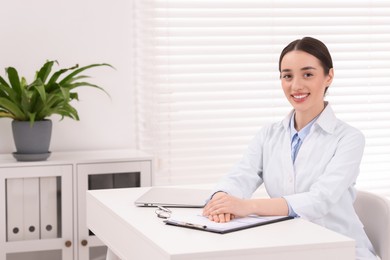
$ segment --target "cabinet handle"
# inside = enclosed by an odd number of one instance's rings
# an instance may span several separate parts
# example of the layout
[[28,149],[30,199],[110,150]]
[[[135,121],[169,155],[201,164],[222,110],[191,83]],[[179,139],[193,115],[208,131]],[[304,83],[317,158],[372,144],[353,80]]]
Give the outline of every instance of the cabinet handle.
[[84,239],[84,240],[81,241],[81,245],[83,246],[87,246],[88,242],[88,241]]
[[71,247],[72,246],[72,242],[68,240],[65,242],[65,246],[67,247]]

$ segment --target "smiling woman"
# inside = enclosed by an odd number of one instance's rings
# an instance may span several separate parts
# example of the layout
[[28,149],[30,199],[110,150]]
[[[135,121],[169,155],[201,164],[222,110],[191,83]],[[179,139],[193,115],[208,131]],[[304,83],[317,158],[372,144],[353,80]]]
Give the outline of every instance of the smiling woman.
[[[282,121],[265,126],[256,135],[242,158],[224,178],[215,187],[212,198],[204,209],[203,214],[215,222],[226,222],[235,217],[243,217],[254,214],[263,216],[284,215],[304,218],[356,240],[356,259],[376,259],[373,248],[353,207],[356,194],[355,183],[358,176],[365,143],[363,133],[335,117],[330,104],[324,101],[324,93],[333,81],[333,67],[327,67],[322,59],[327,55],[318,55],[318,53],[328,53],[326,46],[317,39],[306,37],[290,44],[284,49],[280,58],[281,83],[285,94],[293,109]],[[270,198],[251,198],[253,194],[263,182]],[[320,45],[314,55],[306,51],[308,47],[315,48]]]

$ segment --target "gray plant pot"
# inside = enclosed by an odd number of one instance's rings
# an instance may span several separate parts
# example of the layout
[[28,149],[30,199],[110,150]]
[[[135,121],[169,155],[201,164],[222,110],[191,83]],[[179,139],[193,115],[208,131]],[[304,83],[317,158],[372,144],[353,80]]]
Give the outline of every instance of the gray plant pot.
[[16,146],[16,153],[13,153],[13,156],[19,161],[39,161],[46,160],[50,155],[49,149],[51,137],[52,128],[52,124],[51,120],[47,120],[37,121],[31,126],[29,121],[18,121],[14,120],[12,123],[12,128],[15,146]]

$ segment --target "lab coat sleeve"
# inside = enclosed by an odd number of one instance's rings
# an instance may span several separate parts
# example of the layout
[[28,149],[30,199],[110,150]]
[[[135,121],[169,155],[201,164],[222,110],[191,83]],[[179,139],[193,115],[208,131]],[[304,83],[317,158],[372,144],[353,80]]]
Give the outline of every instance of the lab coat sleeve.
[[264,138],[264,131],[260,131],[252,140],[249,145],[246,151],[240,161],[232,168],[228,174],[219,181],[214,190],[214,192],[219,191],[223,191],[231,195],[241,198],[250,198],[252,194],[263,182],[262,177],[262,158]]
[[348,189],[354,185],[358,176],[360,164],[364,150],[365,140],[363,134],[357,130],[344,135],[339,141],[337,147],[333,156],[325,169],[325,171],[311,186],[308,192],[300,193],[284,196],[297,215],[309,220],[314,220],[322,217],[327,214],[333,205],[341,198],[344,193],[348,192]]

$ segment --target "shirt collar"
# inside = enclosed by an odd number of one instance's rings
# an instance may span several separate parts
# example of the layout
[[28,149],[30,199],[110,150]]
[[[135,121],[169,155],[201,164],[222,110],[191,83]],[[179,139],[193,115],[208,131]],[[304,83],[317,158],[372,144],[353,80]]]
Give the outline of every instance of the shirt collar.
[[[326,100],[325,102],[325,107],[324,109],[318,117],[313,123],[325,131],[331,134],[333,133],[337,123],[337,119],[330,105]],[[292,117],[294,116],[295,112],[293,109],[284,119],[282,122],[282,124],[286,131],[289,131]],[[294,126],[292,129],[296,130],[295,129]]]
[[330,133],[331,134],[333,133],[336,127],[338,119],[336,117],[333,110],[328,102],[326,102],[326,106],[324,110],[320,115],[316,123],[316,125],[317,125],[326,132]]
[[303,128],[298,132],[295,128],[294,124],[295,120],[295,113],[293,113],[290,119],[290,134],[291,140],[295,134],[298,134],[298,137],[303,141],[307,135],[308,135],[313,124],[315,123],[319,116],[316,117],[312,120]]

